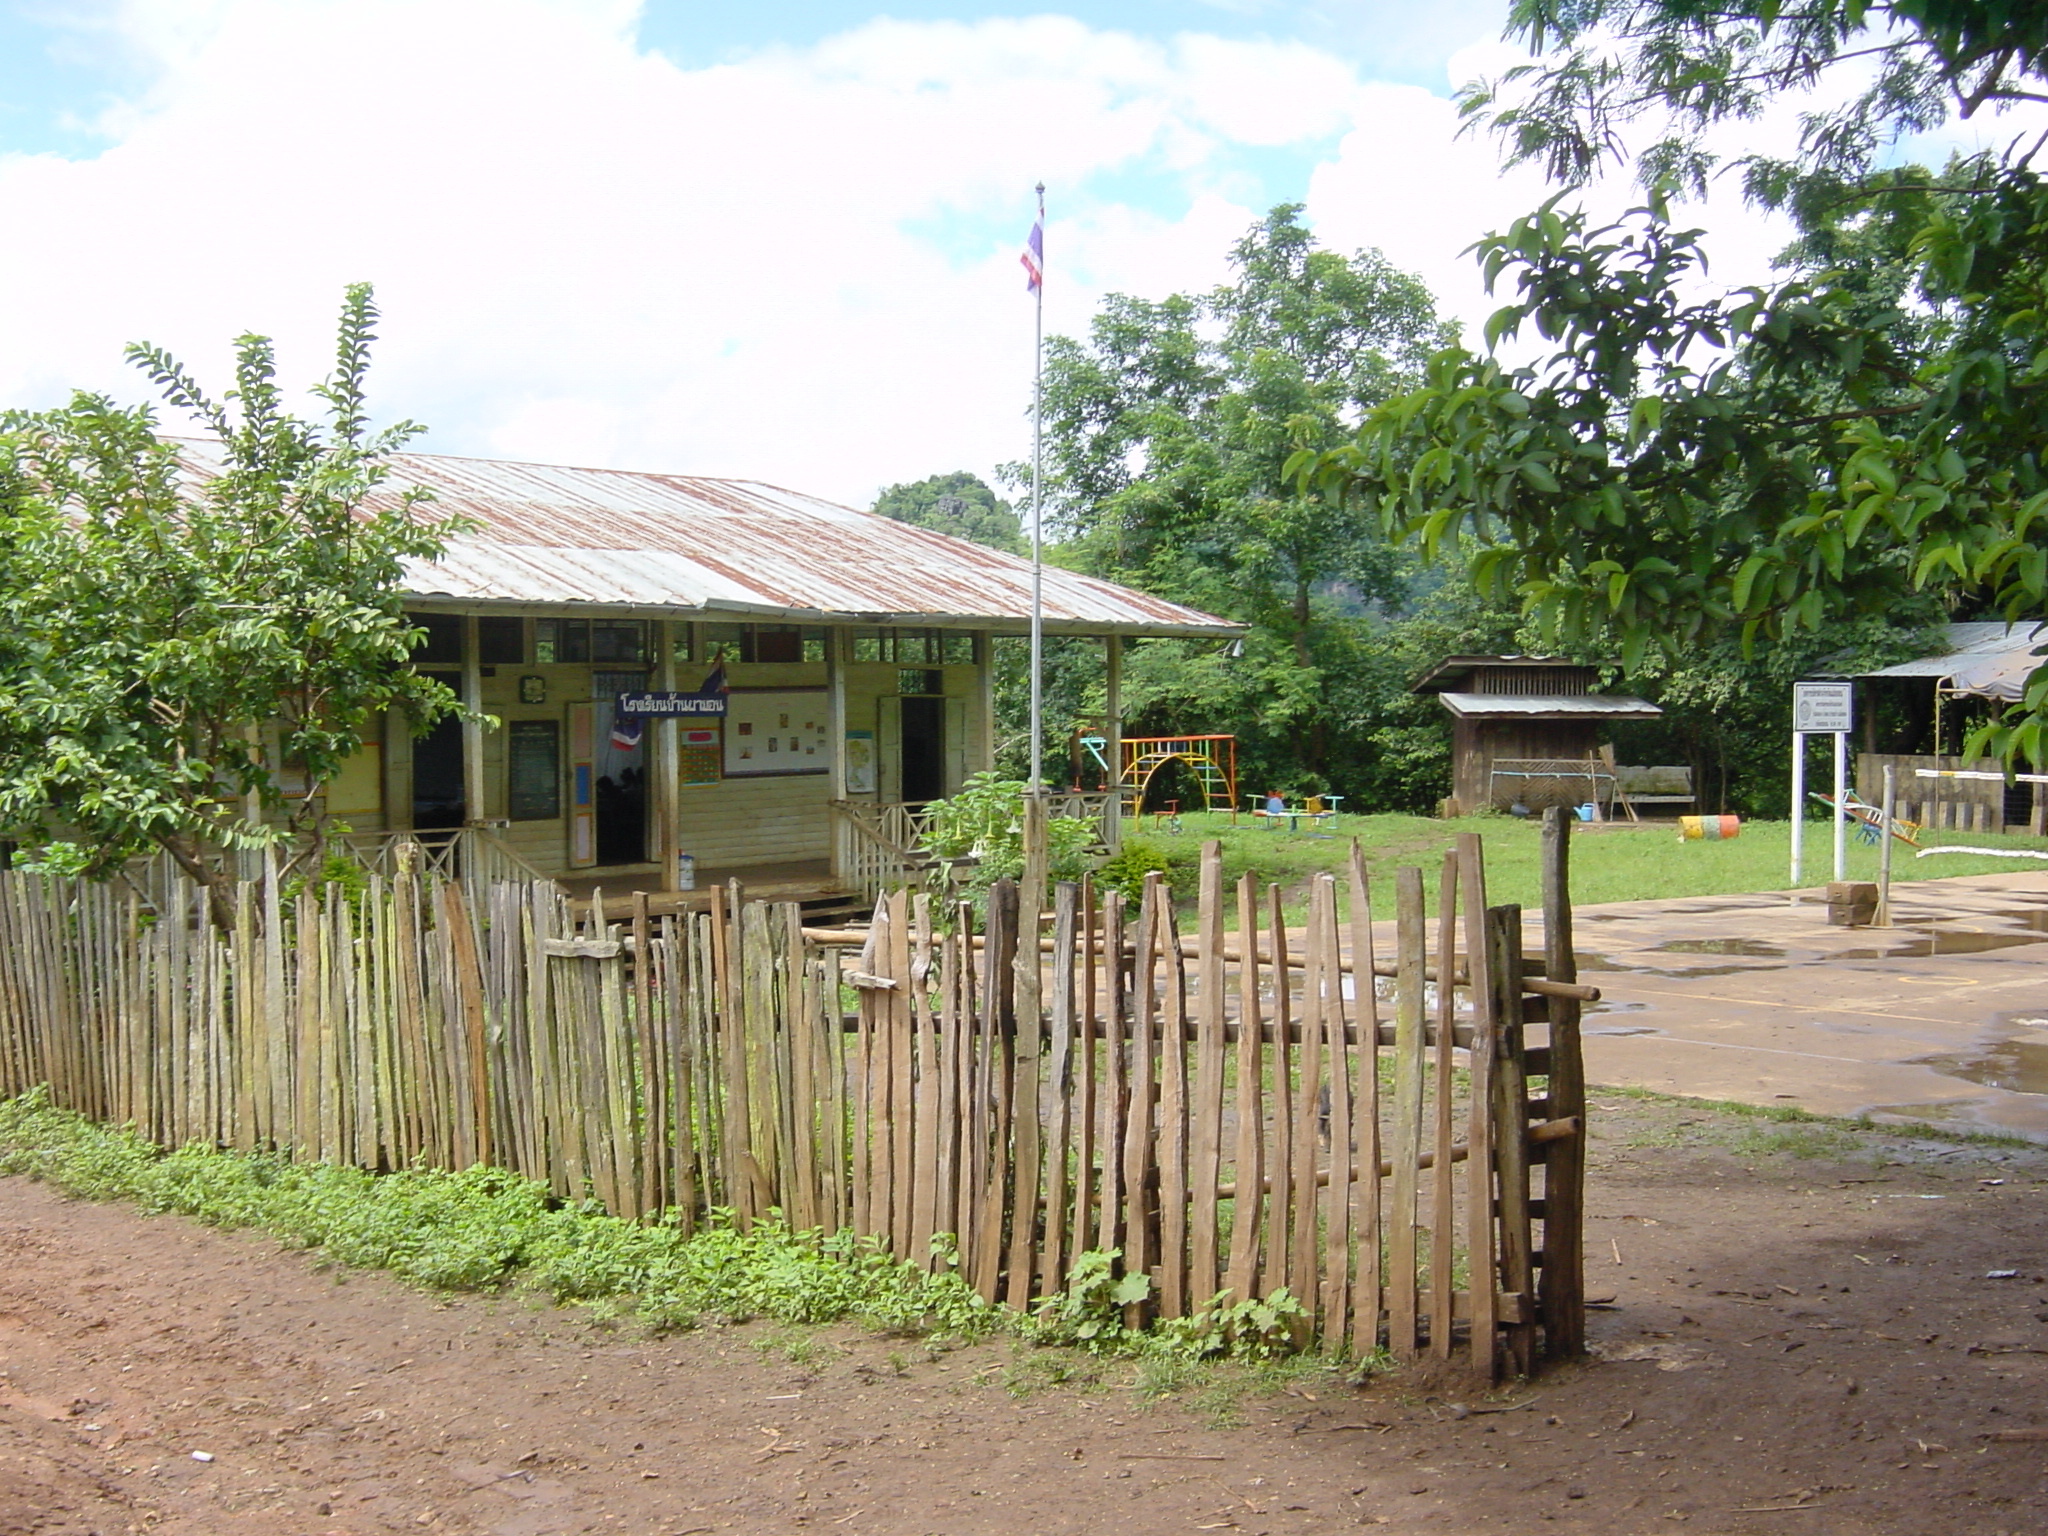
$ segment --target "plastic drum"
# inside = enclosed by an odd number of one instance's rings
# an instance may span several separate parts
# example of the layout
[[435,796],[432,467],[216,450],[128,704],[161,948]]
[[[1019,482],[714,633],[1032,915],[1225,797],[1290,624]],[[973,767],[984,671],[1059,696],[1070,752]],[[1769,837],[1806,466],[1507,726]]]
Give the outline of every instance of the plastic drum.
[[1687,815],[1679,817],[1680,841],[1733,839],[1740,834],[1740,818],[1734,815],[1716,815],[1708,816]]

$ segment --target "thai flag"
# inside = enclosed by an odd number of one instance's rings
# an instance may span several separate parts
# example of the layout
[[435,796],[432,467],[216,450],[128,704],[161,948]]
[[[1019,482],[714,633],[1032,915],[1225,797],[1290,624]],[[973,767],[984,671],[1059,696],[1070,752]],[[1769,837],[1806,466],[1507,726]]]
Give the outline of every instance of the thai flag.
[[729,693],[725,668],[721,652],[712,669],[705,677],[698,691],[699,696]]
[[620,715],[615,713],[609,739],[612,747],[622,751],[637,750],[641,743],[644,730],[644,717]]
[[1032,227],[1020,260],[1027,274],[1027,291],[1036,294],[1042,289],[1044,264],[1043,239],[1044,207],[1041,193],[1038,216]]

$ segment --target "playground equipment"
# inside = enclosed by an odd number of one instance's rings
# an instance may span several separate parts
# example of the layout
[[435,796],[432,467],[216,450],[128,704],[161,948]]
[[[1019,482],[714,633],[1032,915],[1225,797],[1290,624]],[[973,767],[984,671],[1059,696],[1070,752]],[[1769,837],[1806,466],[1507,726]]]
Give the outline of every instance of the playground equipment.
[[1235,811],[1237,790],[1235,739],[1231,734],[1146,738],[1126,737],[1119,742],[1119,767],[1115,788],[1133,814],[1144,807],[1154,778],[1171,764],[1180,763],[1189,770],[1203,791],[1204,809]]
[[[1864,801],[1852,791],[1846,791],[1842,804],[1843,813],[1856,823],[1859,840],[1867,844],[1877,844],[1885,828],[1886,820],[1883,810]],[[1894,816],[1889,821],[1890,833],[1900,841],[1917,848],[1920,824]],[[1808,797],[1833,811],[1836,802],[1832,795],[1815,792]]]

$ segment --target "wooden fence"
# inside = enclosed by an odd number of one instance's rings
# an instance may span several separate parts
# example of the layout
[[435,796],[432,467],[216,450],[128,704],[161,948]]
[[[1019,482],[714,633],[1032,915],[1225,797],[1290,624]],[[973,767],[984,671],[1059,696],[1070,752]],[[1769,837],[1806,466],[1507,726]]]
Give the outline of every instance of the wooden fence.
[[[2023,790],[2029,806],[2025,818],[2008,816],[2010,801],[2004,777],[2005,764],[1997,758],[1859,753],[1855,760],[1855,794],[1870,805],[1881,805],[1884,769],[1889,764],[1895,771],[1898,817],[1936,830],[2003,831],[2010,825],[2021,825],[2037,836],[2048,831],[2048,785],[2032,785]],[[1959,771],[1998,777],[1976,779],[1948,777]],[[1942,777],[1921,777],[1922,770],[1932,771]]]
[[1280,891],[1240,881],[1231,907],[1211,848],[1189,934],[1155,875],[1138,901],[1062,885],[1041,922],[1021,924],[1015,887],[997,886],[986,923],[901,892],[884,899],[866,935],[803,930],[798,909],[714,890],[709,911],[603,923],[599,898],[572,905],[552,883],[498,881],[474,904],[461,883],[408,872],[285,902],[272,879],[239,890],[231,932],[213,930],[197,897],[155,913],[120,887],[0,873],[0,1091],[47,1082],[56,1101],[172,1145],[194,1140],[382,1168],[499,1163],[634,1218],[672,1209],[686,1229],[714,1206],[872,1234],[908,1261],[933,1263],[934,1237],[953,1233],[965,1276],[986,1296],[1019,1305],[1061,1289],[1078,1255],[1108,1248],[1156,1282],[1150,1312],[1185,1316],[1217,1296],[1293,1295],[1325,1344],[1448,1356],[1459,1339],[1486,1372],[1580,1349],[1583,1090],[1571,956],[1564,878],[1567,826],[1554,816],[1547,829],[1547,963],[1523,955],[1519,909],[1486,906],[1478,839],[1468,837],[1438,872],[1438,914],[1425,920],[1422,871],[1396,874],[1390,942],[1377,939],[1363,868],[1310,884],[1305,926],[1284,924]]
[[1159,1315],[1187,1316],[1213,1300],[1288,1293],[1305,1309],[1304,1330],[1361,1352],[1384,1340],[1397,1356],[1450,1355],[1456,1338],[1477,1341],[1476,1362],[1528,1370],[1540,1348],[1575,1354],[1582,1346],[1583,1083],[1577,1009],[1597,994],[1571,980],[1563,821],[1553,817],[1546,840],[1554,893],[1548,963],[1523,955],[1519,908],[1486,908],[1479,839],[1468,836],[1440,870],[1437,915],[1426,919],[1423,872],[1397,872],[1392,945],[1377,947],[1367,878],[1355,855],[1343,903],[1334,877],[1313,880],[1300,933],[1285,924],[1280,891],[1243,878],[1227,902],[1215,849],[1205,851],[1193,934],[1185,934],[1156,874],[1137,903],[1064,884],[1046,924],[1020,929],[1015,888],[998,884],[980,935],[966,906],[938,914],[926,898],[899,893],[884,901],[852,982],[862,995],[854,1070],[854,1223],[908,1259],[925,1260],[935,1234],[953,1233],[967,1278],[984,1294],[1019,1306],[1058,1289],[1079,1253],[1116,1249],[1126,1269],[1150,1274]]

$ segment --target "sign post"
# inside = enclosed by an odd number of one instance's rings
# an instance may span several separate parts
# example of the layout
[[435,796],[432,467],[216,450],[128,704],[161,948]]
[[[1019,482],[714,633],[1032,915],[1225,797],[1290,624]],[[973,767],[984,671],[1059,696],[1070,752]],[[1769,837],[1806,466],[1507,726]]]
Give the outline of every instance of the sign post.
[[1795,682],[1792,743],[1790,883],[1795,891],[1801,885],[1805,788],[1805,742],[1808,735],[1825,734],[1834,736],[1833,811],[1833,879],[1840,881],[1846,876],[1847,788],[1847,744],[1853,725],[1853,685],[1850,681]]

